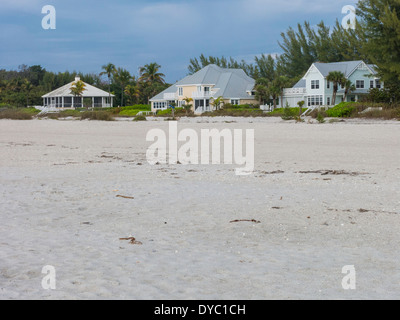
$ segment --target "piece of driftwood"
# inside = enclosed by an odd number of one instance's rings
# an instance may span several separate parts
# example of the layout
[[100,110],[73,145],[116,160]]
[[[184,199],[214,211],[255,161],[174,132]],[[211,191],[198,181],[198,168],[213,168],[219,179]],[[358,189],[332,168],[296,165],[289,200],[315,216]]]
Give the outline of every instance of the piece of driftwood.
[[130,237],[126,238],[121,238],[118,240],[125,241],[130,241],[131,244],[142,245],[142,242],[138,241],[135,240],[137,239],[133,237]]
[[125,196],[121,195],[117,195],[116,197],[127,199],[134,199],[134,197]]
[[245,222],[250,222],[257,223],[257,224],[262,222],[260,221],[259,221],[252,219],[251,220],[245,219],[239,219],[241,220],[236,220],[230,221],[230,223]]

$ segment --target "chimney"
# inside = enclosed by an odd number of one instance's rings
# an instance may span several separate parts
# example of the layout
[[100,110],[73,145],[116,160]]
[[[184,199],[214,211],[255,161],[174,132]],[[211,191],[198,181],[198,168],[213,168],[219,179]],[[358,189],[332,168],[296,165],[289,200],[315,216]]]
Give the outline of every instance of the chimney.
[[75,82],[76,82],[80,81],[80,77],[78,76],[75,77]]

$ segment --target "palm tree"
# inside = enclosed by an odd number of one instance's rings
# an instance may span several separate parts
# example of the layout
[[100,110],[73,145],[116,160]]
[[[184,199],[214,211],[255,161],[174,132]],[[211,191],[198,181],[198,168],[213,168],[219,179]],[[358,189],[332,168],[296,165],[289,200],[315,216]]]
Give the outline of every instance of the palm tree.
[[124,93],[128,96],[129,102],[129,103],[134,104],[136,99],[139,97],[140,93],[140,92],[137,86],[133,84],[128,84],[125,89]]
[[280,101],[281,106],[283,109],[283,101],[284,89],[289,87],[291,82],[290,79],[285,76],[279,76],[274,80],[275,82],[275,86],[279,87],[280,95]]
[[163,79],[165,76],[164,74],[159,72],[159,71],[161,67],[159,64],[155,63],[150,63],[140,68],[140,75],[141,75],[139,80],[144,82],[157,83],[165,84],[165,80]]
[[22,85],[22,88],[25,93],[26,97],[26,105],[28,108],[29,104],[29,97],[30,91],[34,88],[32,84],[29,80],[25,79]]
[[71,94],[72,94],[76,97],[80,97],[82,98],[83,93],[86,89],[86,86],[84,82],[80,80],[77,81],[72,83],[70,90]]
[[299,107],[299,115],[301,118],[301,116],[303,112],[303,107],[305,103],[304,99],[303,101],[300,101],[297,103]]
[[104,71],[100,73],[100,76],[107,75],[107,76],[109,80],[109,100],[111,104],[111,79],[115,72],[116,72],[116,68],[114,64],[110,63],[106,65],[101,66]]
[[115,77],[117,82],[120,84],[121,88],[121,106],[124,106],[123,101],[124,103],[124,95],[126,86],[127,86],[132,79],[132,77],[129,72],[129,71],[126,70],[121,68],[117,68],[119,69],[115,72]]
[[344,82],[346,81],[346,77],[345,76],[342,72],[337,71],[333,71],[329,73],[326,79],[328,81],[333,83],[333,91],[332,104],[335,105],[336,103],[336,97],[339,87],[339,86],[343,86]]
[[193,102],[193,99],[188,97],[186,97],[182,100],[185,101],[184,107],[186,114],[187,117],[190,110],[191,110],[192,106],[191,102]]
[[267,88],[268,95],[273,98],[274,109],[276,109],[277,105],[277,99],[281,94],[281,90],[280,86],[275,82],[277,81],[274,81],[270,82]]
[[345,90],[344,97],[344,101],[346,101],[348,95],[352,92],[356,90],[356,88],[354,84],[348,79],[347,79],[343,82],[343,86]]
[[216,110],[220,110],[222,105],[224,104],[224,98],[221,96],[217,97],[219,98],[211,98],[210,103],[211,105],[215,107]]

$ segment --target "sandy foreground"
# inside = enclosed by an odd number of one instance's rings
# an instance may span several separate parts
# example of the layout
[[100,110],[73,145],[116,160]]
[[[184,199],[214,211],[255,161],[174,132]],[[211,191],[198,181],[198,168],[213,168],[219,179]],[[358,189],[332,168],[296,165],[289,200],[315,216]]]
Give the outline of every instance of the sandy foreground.
[[[178,128],[255,129],[255,172],[249,176],[236,176],[232,165],[149,165],[146,160],[146,151],[152,142],[145,142],[148,130],[159,128],[168,132],[168,123],[164,121],[130,122],[63,121],[49,120],[18,121],[0,120],[0,299],[314,299],[400,299],[400,121],[349,121],[338,123],[315,124],[284,122],[280,119],[195,118],[180,120]],[[342,267],[352,264],[356,271],[356,290],[344,290]],[[42,268],[49,265],[56,269],[56,290],[44,290]],[[135,237],[139,243],[133,244],[120,238]],[[232,220],[255,220],[236,222]]]

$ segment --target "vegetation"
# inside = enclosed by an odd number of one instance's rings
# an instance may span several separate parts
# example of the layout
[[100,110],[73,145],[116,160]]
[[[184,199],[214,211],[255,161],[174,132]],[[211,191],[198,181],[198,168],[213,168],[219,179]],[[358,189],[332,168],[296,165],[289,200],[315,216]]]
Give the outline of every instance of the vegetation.
[[[152,63],[141,69],[143,72],[142,77],[138,80],[125,69],[117,68],[114,64],[110,63],[102,67],[102,71],[98,74],[84,74],[70,71],[56,73],[50,72],[38,65],[28,67],[24,65],[19,66],[18,70],[8,70],[0,69],[0,106],[20,107],[43,105],[43,100],[41,97],[47,93],[74,81],[75,77],[79,76],[81,81],[99,88],[115,95],[114,102],[114,106],[125,106],[128,102],[130,105],[137,104],[148,104],[149,98],[159,93],[168,87],[169,85],[165,83],[164,75],[158,71],[161,67],[157,64]],[[157,70],[154,75],[154,70]]]

